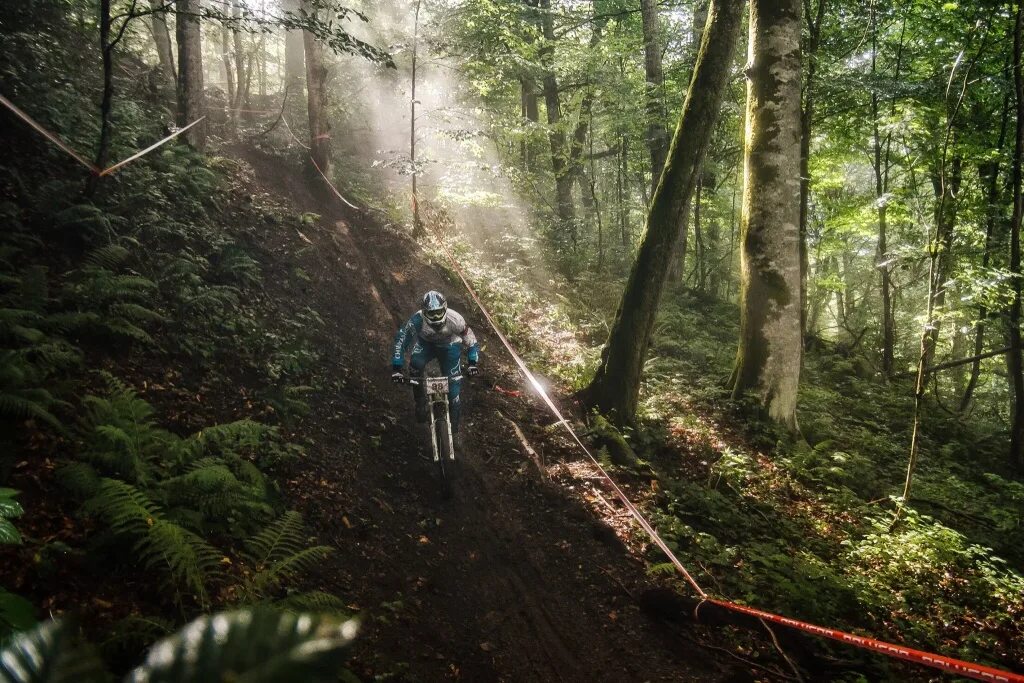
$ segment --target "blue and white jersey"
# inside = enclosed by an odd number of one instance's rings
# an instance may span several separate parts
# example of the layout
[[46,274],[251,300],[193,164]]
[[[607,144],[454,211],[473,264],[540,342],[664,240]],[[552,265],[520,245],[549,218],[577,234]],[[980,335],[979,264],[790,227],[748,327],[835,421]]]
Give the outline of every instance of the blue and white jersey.
[[438,346],[449,346],[453,344],[461,344],[466,350],[469,363],[474,364],[478,361],[479,349],[477,338],[461,314],[449,308],[445,322],[437,330],[425,322],[422,311],[416,312],[399,330],[395,338],[393,349],[392,365],[398,367],[403,366],[405,353],[412,344],[417,341],[427,345]]

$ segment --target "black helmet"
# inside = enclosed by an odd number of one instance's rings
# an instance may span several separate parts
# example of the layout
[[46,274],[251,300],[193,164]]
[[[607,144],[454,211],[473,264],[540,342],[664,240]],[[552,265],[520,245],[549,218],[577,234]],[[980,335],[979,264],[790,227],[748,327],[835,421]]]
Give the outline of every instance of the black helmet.
[[445,297],[439,292],[433,290],[426,293],[423,298],[422,305],[422,311],[424,318],[429,325],[436,329],[442,327],[446,320],[448,307]]

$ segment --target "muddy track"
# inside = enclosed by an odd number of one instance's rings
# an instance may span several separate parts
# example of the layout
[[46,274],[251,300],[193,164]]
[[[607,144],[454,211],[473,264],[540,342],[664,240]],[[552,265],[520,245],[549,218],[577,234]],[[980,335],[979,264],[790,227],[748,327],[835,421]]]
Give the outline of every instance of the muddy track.
[[[312,197],[301,174],[276,157],[239,146],[233,152],[253,167],[255,187],[290,203],[298,211],[319,213],[323,218],[302,237],[276,245],[291,252],[311,278],[306,300],[326,321],[325,352],[339,379],[339,391],[320,398],[310,421],[308,457],[289,474],[285,492],[322,539],[338,547],[333,559],[323,565],[319,580],[334,587],[365,619],[353,671],[365,678],[393,676],[399,680],[534,681],[640,681],[719,680],[737,673],[715,662],[716,658],[642,615],[632,598],[648,584],[643,566],[599,520],[558,486],[541,480],[500,411],[516,421],[551,463],[579,457],[560,448],[539,426],[552,420],[524,401],[489,390],[494,383],[518,387],[515,370],[460,289],[427,264],[413,242],[379,225],[371,216],[340,211],[339,204]],[[409,390],[390,384],[388,357],[393,330],[413,311],[423,290],[442,288],[483,339],[482,377],[465,386],[465,456],[450,500],[442,500],[427,455],[427,432],[413,422]]]

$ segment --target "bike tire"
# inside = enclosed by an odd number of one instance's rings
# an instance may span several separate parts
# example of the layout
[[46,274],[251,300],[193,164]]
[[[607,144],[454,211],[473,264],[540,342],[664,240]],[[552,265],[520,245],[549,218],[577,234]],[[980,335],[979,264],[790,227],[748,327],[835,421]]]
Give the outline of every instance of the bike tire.
[[448,460],[448,455],[450,447],[448,438],[447,423],[444,419],[437,419],[434,426],[438,451],[437,466],[440,489],[443,498],[448,498],[452,495],[451,480],[452,471],[450,471],[452,462]]

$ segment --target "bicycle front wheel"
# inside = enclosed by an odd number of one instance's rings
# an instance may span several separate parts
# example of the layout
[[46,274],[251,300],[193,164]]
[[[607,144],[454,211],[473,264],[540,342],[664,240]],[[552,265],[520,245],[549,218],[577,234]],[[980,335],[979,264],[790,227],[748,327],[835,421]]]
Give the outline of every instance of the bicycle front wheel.
[[436,463],[442,496],[446,498],[451,495],[451,470],[454,462],[448,459],[451,447],[447,419],[436,419],[434,425],[437,453]]

